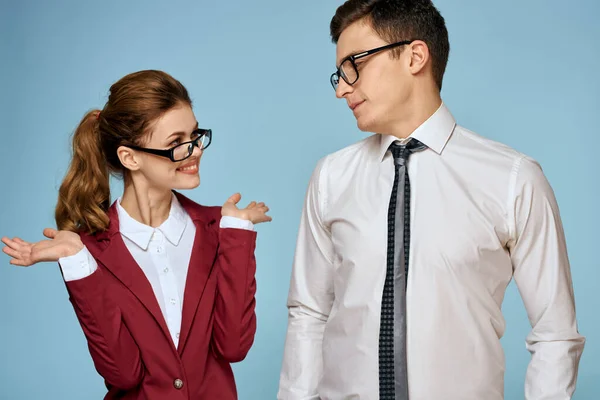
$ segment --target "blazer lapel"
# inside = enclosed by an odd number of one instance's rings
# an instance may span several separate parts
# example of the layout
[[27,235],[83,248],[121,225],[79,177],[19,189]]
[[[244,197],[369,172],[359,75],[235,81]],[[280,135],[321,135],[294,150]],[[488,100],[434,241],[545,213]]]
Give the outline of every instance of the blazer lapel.
[[196,232],[186,280],[182,316],[181,333],[178,346],[178,353],[182,354],[190,332],[197,310],[199,304],[213,269],[217,253],[218,243],[218,232],[211,226],[219,222],[214,219],[207,221],[198,214],[197,206],[180,194],[176,193],[180,201],[192,219],[196,228]]
[[169,331],[152,288],[145,275],[127,248],[119,232],[118,218],[115,205],[109,210],[110,224],[109,229],[101,234],[97,235],[97,240],[101,241],[104,240],[109,241],[107,245],[98,256],[97,259],[125,286],[133,293],[144,307],[154,318],[168,340],[174,352],[176,351]]

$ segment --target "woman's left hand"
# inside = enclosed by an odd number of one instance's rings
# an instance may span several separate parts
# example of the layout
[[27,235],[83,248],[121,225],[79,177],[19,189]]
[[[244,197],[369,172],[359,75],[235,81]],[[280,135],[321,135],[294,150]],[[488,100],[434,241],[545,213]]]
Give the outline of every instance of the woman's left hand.
[[241,193],[236,193],[229,198],[222,207],[222,216],[230,216],[251,221],[254,224],[265,222],[269,222],[273,219],[266,214],[270,209],[262,202],[256,203],[258,202],[253,201],[245,207],[247,208],[239,209],[237,205],[241,199]]

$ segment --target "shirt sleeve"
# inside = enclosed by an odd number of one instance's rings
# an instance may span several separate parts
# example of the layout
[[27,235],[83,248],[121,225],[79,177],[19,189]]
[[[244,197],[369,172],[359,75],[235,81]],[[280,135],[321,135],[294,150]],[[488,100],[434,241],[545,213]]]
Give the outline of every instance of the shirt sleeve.
[[318,399],[318,385],[323,373],[322,346],[324,330],[334,300],[333,283],[333,259],[334,251],[330,233],[323,223],[323,210],[326,200],[321,178],[324,163],[323,159],[317,166],[310,180],[301,219],[288,298],[288,324],[278,396],[281,400],[299,400]]
[[526,346],[532,357],[527,370],[525,386],[525,399],[530,400],[555,399],[571,399],[575,389],[579,362],[584,346],[585,338],[579,334],[576,320],[574,294],[564,232],[555,195],[540,166],[537,162],[527,157],[522,157],[513,168],[513,193],[510,197],[513,237],[509,245],[509,249],[512,261],[515,282],[523,300],[532,329],[526,339]]
[[254,229],[254,225],[251,221],[234,217],[228,216],[222,216],[220,223],[220,228],[231,228],[248,230],[253,231]]
[[74,255],[60,258],[58,261],[63,274],[64,280],[67,282],[85,278],[91,275],[97,268],[97,263],[87,248],[84,245],[84,248]]

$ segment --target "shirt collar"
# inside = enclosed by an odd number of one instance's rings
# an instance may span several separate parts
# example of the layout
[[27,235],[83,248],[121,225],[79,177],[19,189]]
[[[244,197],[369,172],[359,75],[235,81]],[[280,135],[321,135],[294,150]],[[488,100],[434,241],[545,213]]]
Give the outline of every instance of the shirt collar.
[[379,161],[383,160],[391,144],[396,141],[406,142],[411,138],[417,139],[424,144],[437,153],[441,154],[456,125],[456,121],[443,102],[435,113],[430,117],[405,139],[400,139],[391,135],[380,135]]
[[121,198],[117,199],[117,210],[119,222],[119,232],[145,251],[148,248],[150,241],[155,230],[159,230],[167,239],[171,243],[176,246],[179,244],[187,223],[186,213],[175,195],[172,195],[171,206],[168,218],[160,226],[156,228],[146,225],[132,218],[120,204]]

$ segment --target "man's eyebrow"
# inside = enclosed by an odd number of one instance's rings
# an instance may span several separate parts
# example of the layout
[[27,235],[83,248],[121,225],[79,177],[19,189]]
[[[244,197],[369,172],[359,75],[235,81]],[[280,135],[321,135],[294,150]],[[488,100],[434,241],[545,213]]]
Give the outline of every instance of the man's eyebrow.
[[[362,50],[358,49],[360,50],[355,50],[350,52],[342,58],[340,59],[340,63],[344,60],[345,60],[350,57],[359,54],[366,52],[368,50]],[[339,68],[339,64],[338,64],[335,66]]]

